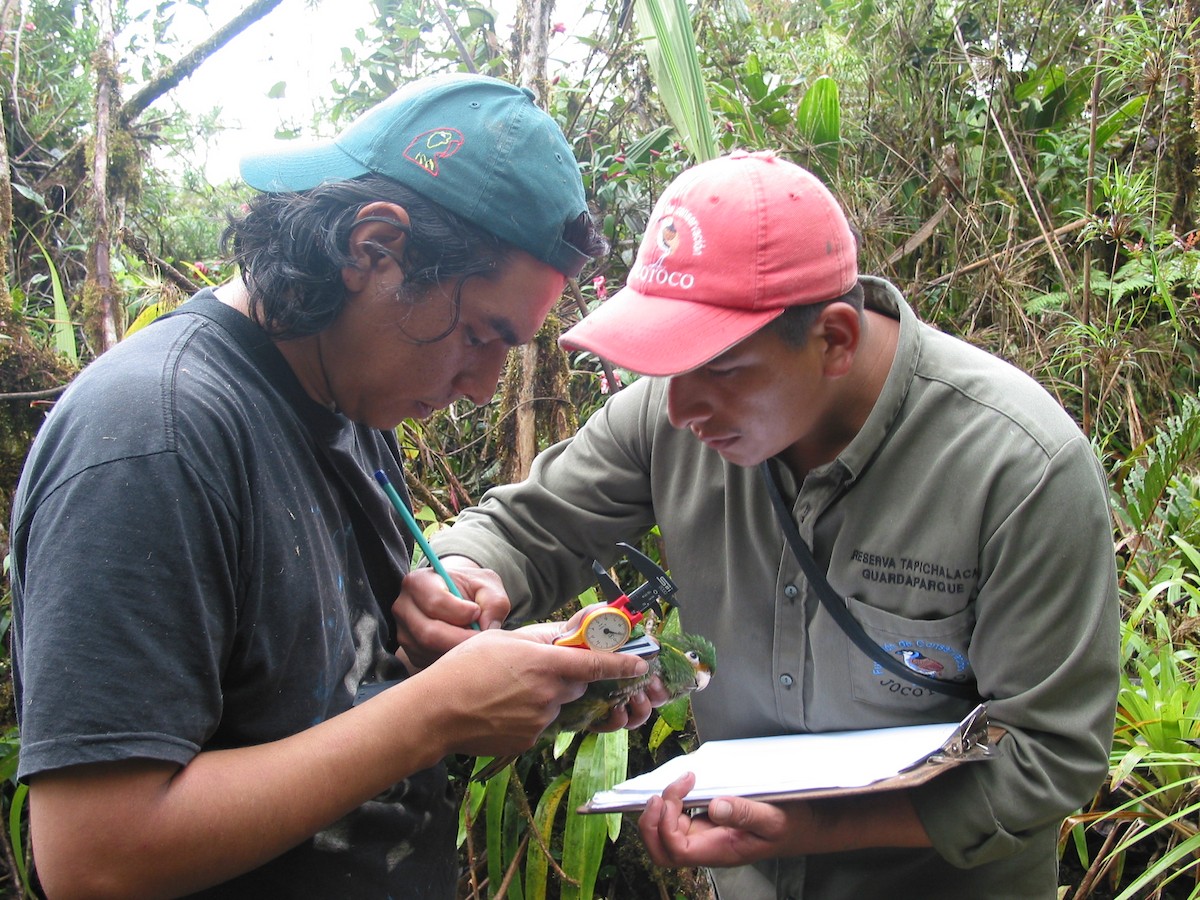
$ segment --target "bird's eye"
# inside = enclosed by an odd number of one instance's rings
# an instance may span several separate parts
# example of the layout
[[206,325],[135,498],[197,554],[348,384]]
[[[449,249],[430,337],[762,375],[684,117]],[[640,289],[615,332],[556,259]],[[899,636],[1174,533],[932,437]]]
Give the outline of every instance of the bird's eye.
[[699,661],[699,657],[697,651],[688,651],[686,655],[689,660],[694,663]]

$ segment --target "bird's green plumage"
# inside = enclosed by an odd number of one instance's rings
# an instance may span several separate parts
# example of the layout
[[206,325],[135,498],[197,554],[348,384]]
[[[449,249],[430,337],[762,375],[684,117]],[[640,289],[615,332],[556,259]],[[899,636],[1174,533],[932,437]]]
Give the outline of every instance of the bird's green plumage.
[[[606,718],[615,707],[624,703],[658,674],[672,700],[697,690],[703,690],[716,670],[716,654],[712,642],[699,635],[680,633],[656,635],[661,650],[650,660],[648,672],[635,678],[592,682],[580,699],[564,704],[555,720],[542,735],[541,741],[552,739],[563,731],[574,732],[581,731]],[[479,781],[486,780],[510,764],[517,756],[496,758],[472,777]]]

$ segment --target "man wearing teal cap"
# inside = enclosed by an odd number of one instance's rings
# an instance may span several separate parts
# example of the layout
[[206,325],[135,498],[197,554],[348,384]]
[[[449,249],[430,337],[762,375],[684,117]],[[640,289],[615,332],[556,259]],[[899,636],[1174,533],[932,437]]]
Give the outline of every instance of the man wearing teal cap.
[[416,82],[367,113],[332,141],[248,156],[243,177],[260,192],[225,234],[240,277],[193,300],[105,354],[79,376],[47,419],[31,451],[15,499],[12,526],[14,674],[22,741],[19,777],[28,783],[35,866],[48,895],[381,898],[453,898],[457,879],[456,813],[441,759],[449,753],[496,755],[524,750],[591,679],[637,675],[646,665],[635,658],[551,645],[556,628],[487,632],[422,671],[409,673],[399,659],[390,609],[408,569],[412,544],[372,473],[405,485],[394,427],[407,417],[422,418],[462,397],[483,403],[491,397],[509,349],[532,338],[565,285],[604,246],[593,230],[575,161],[560,131],[526,91],[487,77],[460,76]]

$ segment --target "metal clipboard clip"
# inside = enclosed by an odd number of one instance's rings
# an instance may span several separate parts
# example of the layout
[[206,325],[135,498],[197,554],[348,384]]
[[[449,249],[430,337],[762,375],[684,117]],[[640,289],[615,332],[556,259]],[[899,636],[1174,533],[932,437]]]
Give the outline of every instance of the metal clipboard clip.
[[993,756],[992,739],[989,728],[990,722],[985,704],[980,704],[966,716],[940,749],[927,758],[927,762],[941,762],[960,761],[987,758]]

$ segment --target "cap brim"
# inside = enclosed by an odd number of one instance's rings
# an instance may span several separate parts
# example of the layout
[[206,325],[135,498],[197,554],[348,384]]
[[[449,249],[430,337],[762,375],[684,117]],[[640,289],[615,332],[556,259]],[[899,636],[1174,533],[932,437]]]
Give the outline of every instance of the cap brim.
[[241,176],[246,183],[257,190],[269,193],[296,192],[312,189],[324,183],[348,180],[367,174],[368,170],[333,143],[317,144],[299,142],[282,150],[277,148],[247,155],[240,161]]
[[783,313],[784,308],[753,311],[727,308],[675,299],[664,299],[642,294],[626,286],[561,336],[559,343],[566,350],[585,350],[622,368],[647,376],[669,376],[689,371],[706,363],[746,338]]

